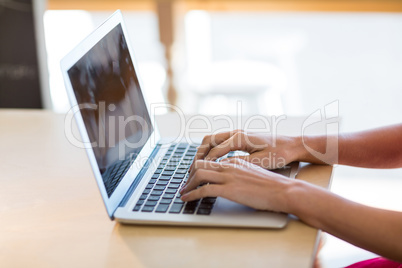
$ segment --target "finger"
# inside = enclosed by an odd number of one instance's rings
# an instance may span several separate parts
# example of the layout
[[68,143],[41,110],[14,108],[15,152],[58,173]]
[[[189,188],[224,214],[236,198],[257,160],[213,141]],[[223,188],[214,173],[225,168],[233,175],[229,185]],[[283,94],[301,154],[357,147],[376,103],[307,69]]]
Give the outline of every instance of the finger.
[[214,161],[220,157],[224,156],[225,155],[231,151],[241,150],[245,150],[245,145],[243,141],[244,134],[242,133],[236,133],[226,140],[217,146],[212,148],[211,149],[205,157],[206,160]]
[[181,194],[184,194],[192,190],[193,190],[202,184],[208,183],[212,183],[219,184],[224,182],[224,176],[220,173],[214,170],[198,169],[195,173],[194,175],[188,182],[180,191]]
[[198,160],[194,162],[193,163],[193,167],[194,168],[190,169],[189,179],[187,182],[188,184],[188,182],[194,174],[195,171],[201,168],[204,169],[214,170],[219,171],[222,169],[222,165],[218,162],[207,161],[203,160]]
[[200,199],[206,197],[216,197],[221,195],[224,186],[217,184],[207,184],[199,188],[189,192],[183,195],[181,198],[183,201],[187,202]]
[[190,170],[190,173],[187,181],[185,185],[189,184],[193,178],[196,171],[200,169],[213,170],[218,171],[216,172],[222,171],[223,167],[221,163],[217,162],[208,161],[202,160],[197,160],[194,165],[194,168]]
[[[220,144],[231,137],[232,136],[236,133],[241,132],[241,130],[234,130],[236,131],[231,131],[227,132],[219,133],[218,134],[205,136],[201,144],[198,148],[198,150],[194,158],[193,164],[196,160],[204,159],[205,157],[211,149],[212,148]],[[192,169],[194,165],[191,165],[190,169]]]

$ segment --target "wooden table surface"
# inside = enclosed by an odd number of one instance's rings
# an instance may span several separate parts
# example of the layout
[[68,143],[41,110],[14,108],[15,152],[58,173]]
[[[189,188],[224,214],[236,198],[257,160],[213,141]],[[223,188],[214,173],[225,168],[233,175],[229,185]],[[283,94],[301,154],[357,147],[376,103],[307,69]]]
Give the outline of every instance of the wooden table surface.
[[[64,116],[45,111],[27,110],[0,110],[0,267],[311,267],[314,260],[318,231],[295,219],[291,219],[287,227],[281,230],[270,230],[223,228],[166,227],[160,226],[129,226],[110,221],[106,213],[84,150],[72,146],[65,137]],[[329,187],[333,167],[321,165],[305,165],[298,174],[298,179],[303,179],[324,187]],[[167,117],[163,116],[157,121],[166,121]]]

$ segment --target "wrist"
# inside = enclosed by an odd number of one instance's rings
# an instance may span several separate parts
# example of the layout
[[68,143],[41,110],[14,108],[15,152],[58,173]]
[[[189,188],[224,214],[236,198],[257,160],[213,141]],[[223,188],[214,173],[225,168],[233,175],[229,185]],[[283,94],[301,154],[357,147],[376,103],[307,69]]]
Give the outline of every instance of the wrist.
[[296,216],[301,220],[311,226],[317,228],[322,229],[323,227],[320,217],[321,213],[317,213],[322,210],[322,208],[326,195],[326,191],[318,187],[307,182],[295,179],[288,187],[286,192],[287,202],[287,212]]
[[303,186],[301,182],[300,184],[300,181],[295,179],[290,183],[288,184],[285,192],[286,200],[287,200],[286,205],[286,212],[297,216],[300,215],[301,208],[302,208],[300,200],[302,200],[302,196]]
[[292,158],[291,156],[292,161],[291,162],[295,161],[308,162],[308,152],[305,147],[303,142],[303,138],[300,136],[296,136],[298,137],[293,137],[293,144],[291,152],[290,151]]

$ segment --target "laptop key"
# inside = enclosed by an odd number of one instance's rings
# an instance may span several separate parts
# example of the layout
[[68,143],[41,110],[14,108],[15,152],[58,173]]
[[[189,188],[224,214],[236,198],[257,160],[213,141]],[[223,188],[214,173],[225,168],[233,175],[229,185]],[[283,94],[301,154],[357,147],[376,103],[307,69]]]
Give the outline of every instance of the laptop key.
[[167,166],[165,169],[165,171],[173,171],[177,168],[171,166]]
[[[158,170],[163,170],[165,168],[165,164],[164,163],[160,163],[158,167]],[[156,175],[157,175],[157,174],[156,173]]]
[[180,184],[170,183],[168,186],[168,188],[178,189],[180,186]]
[[192,201],[187,203],[185,206],[184,211],[183,209],[183,214],[193,214],[195,211],[197,207],[199,200],[195,200],[197,201]]
[[176,174],[183,174],[187,173],[187,169],[178,169],[176,172]]
[[140,196],[140,200],[145,200],[146,199],[148,195],[147,194],[143,194]]
[[151,190],[149,189],[145,189],[143,192],[143,194],[149,194]]
[[144,206],[141,211],[144,212],[152,212],[154,208],[154,206]]
[[160,196],[151,196],[147,199],[150,201],[158,201],[160,198]]
[[183,214],[194,214],[195,210],[195,207],[190,206],[190,207],[186,205],[183,211]]
[[211,209],[203,208],[199,208],[197,212],[198,215],[210,215],[211,213]]
[[162,191],[165,189],[165,186],[160,185],[156,185],[153,189],[155,190]]
[[176,198],[174,201],[175,204],[184,204],[184,200],[183,202],[180,198]]
[[172,199],[176,196],[173,194],[164,194],[163,197],[165,199]]
[[151,195],[159,196],[162,195],[163,191],[153,190],[151,193]]
[[186,143],[179,143],[177,147],[178,148],[188,148],[186,147],[190,144]]
[[163,169],[158,168],[154,173],[154,174],[158,174],[162,173]]
[[172,177],[174,178],[183,179],[185,176],[185,174],[177,174],[177,173]]
[[169,211],[169,213],[180,213],[181,209],[182,211],[183,205],[184,204],[173,204]]
[[180,164],[178,168],[179,169],[183,169],[188,170],[190,166],[191,165],[185,164]]
[[171,180],[170,183],[175,184],[180,184],[182,181],[182,179],[175,178]]
[[167,210],[169,206],[168,204],[161,204],[156,208],[155,212],[161,213],[165,213]]
[[158,180],[156,179],[151,179],[149,182],[149,184],[153,184]]
[[172,171],[164,171],[162,174],[162,176],[172,176],[174,172]]
[[170,182],[168,181],[158,181],[156,184],[156,185],[165,186]]
[[171,178],[171,176],[162,176],[158,179],[161,181],[163,180],[164,181],[169,181]]
[[170,204],[172,201],[172,199],[161,199],[160,204]]
[[141,209],[141,205],[136,205],[133,210],[134,211],[139,211]]
[[145,206],[155,206],[157,203],[157,201],[147,201],[145,204]]
[[199,207],[200,210],[201,208],[204,209],[211,209],[213,206],[213,204],[207,203],[201,203]]
[[201,202],[201,203],[214,204],[216,201],[216,197],[205,197],[207,198],[203,198]]
[[165,193],[170,194],[175,194],[177,191],[177,189],[169,188],[167,189],[166,189]]

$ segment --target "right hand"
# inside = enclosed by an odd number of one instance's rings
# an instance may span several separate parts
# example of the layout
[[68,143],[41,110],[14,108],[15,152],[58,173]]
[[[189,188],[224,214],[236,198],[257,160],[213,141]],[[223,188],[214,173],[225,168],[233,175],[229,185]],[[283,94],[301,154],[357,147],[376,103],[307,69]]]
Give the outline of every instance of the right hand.
[[295,181],[276,173],[267,170],[240,159],[236,158],[232,158],[224,162],[216,162],[197,160],[194,164],[194,168],[191,172],[185,187],[179,191],[182,195],[181,199],[186,202],[200,199],[206,197],[215,197],[219,196],[250,207],[261,210],[268,210],[280,212],[290,212],[288,193]]
[[243,156],[234,156],[267,169],[273,169],[282,167],[291,162],[298,160],[300,153],[298,138],[292,137],[265,135],[254,133],[247,133],[241,130],[236,130],[234,131],[226,132],[205,136],[199,148],[193,162],[200,160],[214,161],[232,151],[240,150],[249,153],[249,155]]

